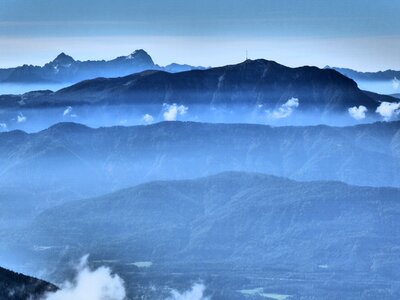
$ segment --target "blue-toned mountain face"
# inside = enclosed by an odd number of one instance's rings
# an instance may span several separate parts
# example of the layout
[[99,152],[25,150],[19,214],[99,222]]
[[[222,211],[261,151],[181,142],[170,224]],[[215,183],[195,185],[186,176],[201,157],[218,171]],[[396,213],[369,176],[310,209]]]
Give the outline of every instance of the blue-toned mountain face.
[[[17,80],[40,78],[50,72],[53,79],[63,82],[73,77],[113,72],[129,76],[86,80],[55,92],[47,90],[0,96],[0,236],[0,257],[11,257],[32,273],[43,269],[47,279],[62,283],[70,274],[71,261],[89,253],[93,255],[92,264],[108,264],[126,279],[129,299],[168,299],[171,287],[189,286],[198,279],[204,280],[211,299],[378,299],[397,299],[400,295],[396,281],[398,276],[399,211],[400,183],[400,122],[379,122],[345,127],[305,126],[312,119],[312,124],[342,124],[373,121],[378,119],[395,120],[397,115],[395,98],[361,90],[354,81],[333,70],[310,67],[290,68],[271,61],[257,60],[216,68],[194,70],[189,66],[173,64],[161,70],[144,51],[138,50],[131,55],[106,62],[78,62],[64,53],[43,67],[24,67],[8,77]],[[292,120],[303,126],[273,126],[248,124],[242,122],[265,123],[268,118],[276,120]],[[185,122],[156,122],[160,120],[210,120],[215,123]],[[358,120],[350,115],[349,107],[363,115]],[[94,124],[95,128],[62,120]],[[123,124],[127,126],[100,127],[108,124]],[[128,126],[132,124],[149,124],[153,125]]]
[[314,126],[302,127],[272,127],[264,125],[236,124],[212,124],[188,122],[164,122],[152,125],[125,127],[120,126],[94,129],[76,123],[61,123],[41,132],[29,134],[19,131],[13,131],[0,134],[0,162],[2,170],[1,179],[2,185],[14,182],[25,182],[37,185],[48,184],[80,185],[80,175],[91,174],[88,178],[97,183],[104,181],[105,185],[119,187],[154,179],[179,179],[202,176],[228,170],[255,171],[302,180],[339,180],[352,184],[374,186],[400,186],[400,179],[397,170],[399,166],[399,122],[385,122],[347,127]]
[[[96,198],[71,202],[43,212],[35,221],[25,238],[41,245],[51,245],[77,256],[89,251],[99,260],[114,259],[115,266],[130,283],[145,278],[152,281],[155,286],[162,285],[165,279],[161,274],[169,276],[169,284],[200,276],[205,279],[211,293],[217,299],[240,299],[242,289],[260,286],[268,290],[290,295],[297,299],[317,296],[321,299],[367,299],[371,296],[383,295],[385,299],[394,299],[400,295],[399,287],[390,284],[398,278],[400,262],[397,247],[400,240],[400,190],[391,188],[356,187],[333,181],[299,182],[277,177],[251,173],[229,172],[194,180],[162,181],[148,183]],[[139,279],[138,267],[129,263],[137,261],[151,262],[151,270]],[[145,291],[132,290],[131,295],[139,298]],[[56,259],[54,250],[47,253],[49,261]],[[378,284],[382,290],[377,294]],[[183,275],[174,278],[175,273]]]
[[347,68],[342,68],[334,67],[332,68],[327,65],[326,69],[333,69],[337,71],[347,77],[352,79],[357,82],[361,89],[383,94],[392,95],[399,93],[400,71],[393,70],[389,70],[374,72],[361,72]]
[[9,222],[25,224],[41,211],[56,204],[77,199],[99,195],[147,181],[195,178],[232,170],[251,172],[259,172],[301,180],[337,180],[356,185],[400,187],[399,167],[400,131],[399,122],[387,122],[343,128],[323,126],[299,127],[273,127],[262,125],[236,124],[206,124],[187,122],[165,122],[154,125],[127,127],[119,127],[92,129],[82,125],[71,123],[59,124],[39,133],[29,134],[19,131],[0,133],[0,181],[1,225],[6,229]]
[[128,56],[124,56],[108,61],[75,61],[72,57],[62,53],[53,60],[42,67],[29,65],[26,65],[12,69],[0,69],[0,81],[10,83],[38,83],[42,82],[53,83],[67,83],[76,82],[87,79],[105,76],[110,77],[122,76],[138,72],[156,67],[151,57],[143,50],[137,50]]
[[184,65],[174,63],[163,67],[156,65],[150,55],[142,49],[139,49],[126,56],[121,56],[108,61],[103,60],[99,61],[90,60],[86,61],[79,61],[64,53],[59,54],[54,60],[42,66],[24,65],[19,67],[4,69],[0,69],[0,83],[17,84],[50,84],[48,85],[59,83],[70,84],[89,79],[100,77],[116,77],[128,75],[146,70],[163,70],[169,72],[178,72],[187,71],[195,69],[204,69],[204,67],[196,67],[184,64]]

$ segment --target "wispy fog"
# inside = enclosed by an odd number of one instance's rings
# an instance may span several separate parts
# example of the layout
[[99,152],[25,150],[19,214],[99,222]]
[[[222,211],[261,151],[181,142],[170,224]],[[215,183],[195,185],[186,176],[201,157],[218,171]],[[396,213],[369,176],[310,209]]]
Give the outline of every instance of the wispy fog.
[[399,89],[400,85],[400,80],[399,80],[395,77],[392,81],[392,85],[393,89],[397,91]]
[[64,110],[63,115],[64,116],[66,116],[70,114],[72,110],[72,108],[73,107],[69,106]]
[[206,297],[204,294],[206,288],[204,284],[202,283],[195,283],[191,288],[190,290],[182,292],[176,291],[178,290],[172,290],[171,292],[171,296],[166,300],[211,300],[211,298],[210,297]]
[[288,101],[283,104],[278,108],[277,109],[272,111],[273,112],[267,111],[269,117],[273,119],[281,119],[290,117],[295,109],[299,106],[299,99],[295,98],[290,98]]
[[292,97],[278,107],[269,107],[265,104],[259,104],[254,106],[238,105],[227,106],[223,105],[192,105],[169,103],[161,105],[147,105],[73,106],[46,108],[25,108],[5,110],[0,110],[0,132],[18,129],[30,132],[40,131],[60,122],[72,122],[84,124],[91,127],[102,127],[122,125],[127,126],[152,124],[163,121],[188,121],[218,123],[243,123],[264,124],[276,126],[299,125],[312,125],[323,124],[341,126],[357,124],[361,121],[367,123],[378,121],[382,119],[381,117],[392,119],[397,115],[395,106],[391,104],[382,104],[375,114],[366,115],[367,110],[364,106],[355,107],[337,113],[333,112],[328,116],[315,111],[300,110],[301,100]]
[[[89,255],[85,255],[75,267],[75,277],[70,281],[68,280],[58,286],[61,288],[57,291],[46,294],[41,300],[125,300],[127,297],[127,292],[124,281],[119,275],[114,273],[109,267],[101,266],[98,268],[91,268],[89,265]],[[166,298],[160,295],[157,299],[174,300],[211,300],[210,297],[205,296],[206,286],[201,282],[196,282],[187,290],[180,290],[169,288],[169,294]]]
[[357,80],[357,83],[360,89],[377,93],[386,95],[390,95],[396,93],[398,93],[399,89],[399,81],[396,77],[391,80],[382,81],[372,80]]
[[19,113],[17,116],[17,121],[18,123],[22,123],[26,122],[27,118],[23,113]]
[[33,84],[19,83],[0,83],[0,95],[9,94],[17,94],[17,95],[26,93],[31,91],[44,90],[49,90],[56,91],[62,88],[69,86],[71,83],[58,84],[46,83],[42,83],[44,84],[38,83]]

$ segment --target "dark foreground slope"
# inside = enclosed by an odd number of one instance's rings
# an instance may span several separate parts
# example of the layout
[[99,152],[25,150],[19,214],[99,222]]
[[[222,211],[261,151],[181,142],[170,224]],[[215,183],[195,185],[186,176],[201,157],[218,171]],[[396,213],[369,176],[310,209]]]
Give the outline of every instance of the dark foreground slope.
[[[287,290],[293,281],[304,286],[292,293],[305,293],[305,286],[316,298],[298,297],[294,299],[349,299],[349,294],[358,299],[369,299],[366,291],[383,291],[384,299],[397,299],[399,292],[395,283],[399,278],[400,263],[398,246],[400,242],[400,190],[389,188],[356,187],[337,182],[299,182],[267,175],[233,172],[229,172],[196,180],[162,181],[148,183],[97,198],[68,203],[44,212],[36,220],[27,238],[42,245],[52,245],[57,249],[68,249],[75,254],[91,253],[99,259],[117,259],[122,273],[135,270],[132,261],[152,261],[153,278],[169,272],[181,272],[185,274],[202,274],[205,278],[219,273],[227,281],[234,274],[249,284],[255,282],[262,286],[267,278],[291,278],[286,285]],[[332,290],[335,285],[345,287],[349,290]],[[277,282],[271,279],[271,286]],[[52,251],[48,255],[58,255]],[[286,286],[281,282],[281,289]]]
[[33,300],[38,299],[42,296],[47,292],[55,291],[57,288],[53,285],[49,283],[30,277],[20,274],[1,268],[0,269],[0,300]]

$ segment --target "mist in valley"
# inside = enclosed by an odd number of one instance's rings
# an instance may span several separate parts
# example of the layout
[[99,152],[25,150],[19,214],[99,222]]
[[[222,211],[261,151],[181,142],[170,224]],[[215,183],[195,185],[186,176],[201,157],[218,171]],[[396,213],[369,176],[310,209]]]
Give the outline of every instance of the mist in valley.
[[[157,117],[170,120],[147,125],[92,128],[76,123],[61,123],[39,132],[29,133],[14,131],[1,133],[1,200],[2,210],[0,258],[6,260],[5,267],[69,287],[48,299],[59,299],[82,288],[73,278],[74,263],[89,252],[92,269],[87,269],[88,274],[104,267],[122,278],[128,298],[174,299],[203,290],[192,284],[202,281],[206,289],[205,298],[217,299],[251,297],[262,298],[266,295],[329,295],[336,298],[340,289],[357,282],[365,295],[375,295],[374,285],[385,283],[385,293],[399,293],[390,283],[397,277],[398,261],[385,249],[393,249],[397,241],[398,198],[399,176],[399,122],[382,122],[343,127],[315,126],[272,126],[257,124],[181,122],[190,112],[190,108],[174,105],[163,105]],[[321,286],[332,282],[330,277],[339,272],[342,276],[331,292],[310,290],[310,285]],[[65,277],[71,277],[70,285],[64,285]],[[295,109],[286,118],[293,118],[296,113]],[[356,243],[357,247],[347,247],[346,243]],[[175,298],[170,289],[180,291]],[[277,109],[277,113],[287,114],[286,110]],[[288,107],[296,107],[294,99]],[[385,239],[389,231],[393,238]]]
[[93,128],[116,126],[125,126],[148,125],[166,121],[188,121],[208,123],[225,123],[260,124],[274,126],[304,126],[317,125],[346,126],[371,123],[381,121],[392,121],[397,119],[399,108],[395,102],[390,108],[382,105],[383,111],[377,108],[374,112],[361,105],[352,107],[345,110],[328,114],[314,109],[301,109],[301,99],[290,98],[280,105],[275,106],[260,104],[254,106],[242,105],[190,105],[183,103],[166,103],[158,105],[119,105],[89,106],[83,105],[48,108],[27,108],[0,110],[0,132],[20,130],[30,133],[42,131],[56,124],[69,122],[83,124]]
[[68,0],[48,1],[2,0],[0,4],[0,189],[0,300],[356,300],[400,300],[400,74],[397,56],[399,19],[397,15],[400,5],[394,2],[337,1],[333,4],[321,1],[186,1],[86,1]]

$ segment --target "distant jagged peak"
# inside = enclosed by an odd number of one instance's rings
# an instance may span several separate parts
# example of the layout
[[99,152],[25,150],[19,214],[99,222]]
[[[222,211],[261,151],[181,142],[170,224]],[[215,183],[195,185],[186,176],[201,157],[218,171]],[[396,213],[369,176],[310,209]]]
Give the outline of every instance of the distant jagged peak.
[[141,49],[137,49],[130,54],[124,57],[123,58],[127,60],[131,60],[131,61],[136,63],[138,62],[147,64],[152,65],[154,65],[154,63],[151,57],[145,50]]
[[68,55],[63,52],[62,51],[52,62],[53,64],[62,65],[69,65],[75,62],[75,61],[72,57]]
[[133,58],[142,56],[145,57],[150,57],[150,56],[145,50],[141,49],[137,49],[127,56],[125,57],[128,59],[133,59]]

